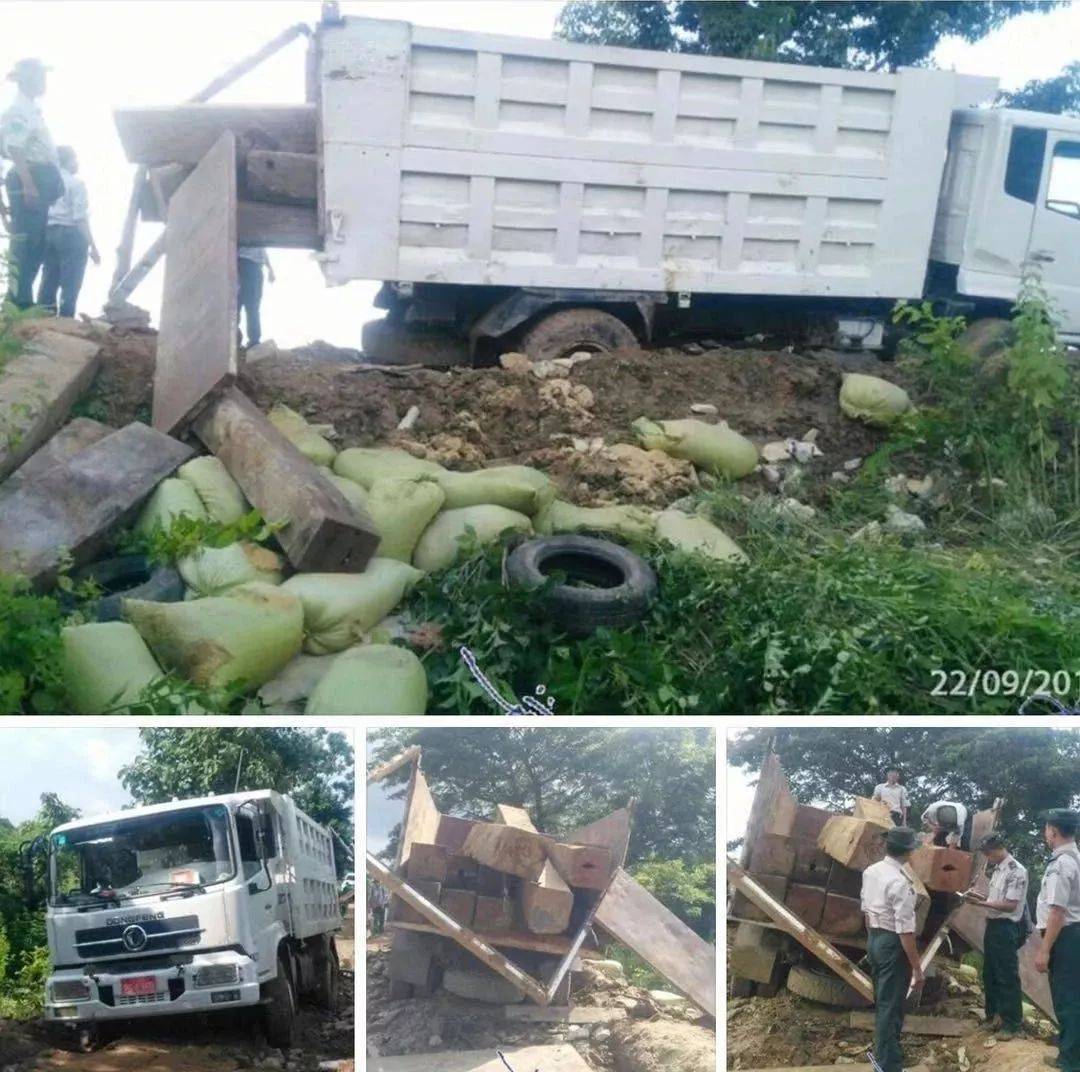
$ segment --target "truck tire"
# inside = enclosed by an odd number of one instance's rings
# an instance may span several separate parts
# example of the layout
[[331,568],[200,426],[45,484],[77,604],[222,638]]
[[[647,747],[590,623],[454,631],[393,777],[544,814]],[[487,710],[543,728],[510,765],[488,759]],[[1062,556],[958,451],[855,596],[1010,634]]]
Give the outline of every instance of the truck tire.
[[798,996],[817,1003],[841,1008],[856,1009],[868,1008],[871,1004],[835,974],[819,970],[806,964],[799,964],[792,967],[789,972],[786,983],[787,989]]
[[567,583],[554,585],[545,595],[544,612],[559,627],[572,635],[589,635],[599,627],[624,628],[637,622],[645,613],[657,590],[657,575],[641,557],[611,541],[578,535],[560,535],[529,540],[519,545],[507,558],[506,573],[509,583],[531,589],[547,584],[553,571],[566,572]]
[[332,938],[328,938],[316,961],[316,978],[315,997],[321,1007],[332,1012],[338,1009],[340,986],[340,967],[335,945]]
[[295,989],[286,956],[279,953],[276,977],[264,985],[263,994],[265,1001],[263,1012],[264,1033],[270,1045],[281,1050],[286,1050],[292,1047],[297,1006]]
[[554,311],[543,316],[525,331],[518,347],[533,360],[538,361],[571,356],[574,352],[603,353],[638,346],[638,340],[631,328],[611,313],[595,308],[568,308]]

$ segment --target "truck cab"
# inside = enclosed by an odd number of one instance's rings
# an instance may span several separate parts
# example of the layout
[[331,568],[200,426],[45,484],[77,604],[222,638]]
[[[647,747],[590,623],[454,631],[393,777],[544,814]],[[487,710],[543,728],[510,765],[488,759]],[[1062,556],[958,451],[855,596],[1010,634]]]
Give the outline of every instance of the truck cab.
[[332,935],[341,928],[332,837],[280,793],[264,790],[161,804],[70,822],[54,829],[48,837],[46,925],[52,970],[46,984],[45,1020],[79,1026],[133,1018],[265,1006],[267,1035],[275,1046],[289,1045],[298,996],[311,991],[328,1007],[336,1004],[338,970]]

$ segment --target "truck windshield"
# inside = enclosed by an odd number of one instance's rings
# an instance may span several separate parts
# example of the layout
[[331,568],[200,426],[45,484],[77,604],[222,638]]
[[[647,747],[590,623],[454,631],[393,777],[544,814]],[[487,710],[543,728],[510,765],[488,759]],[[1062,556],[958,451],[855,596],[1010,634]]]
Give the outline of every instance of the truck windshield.
[[54,834],[51,840],[50,896],[52,905],[108,903],[146,894],[156,894],[204,886],[228,880],[235,872],[229,834],[228,810],[222,805],[213,805],[91,825]]

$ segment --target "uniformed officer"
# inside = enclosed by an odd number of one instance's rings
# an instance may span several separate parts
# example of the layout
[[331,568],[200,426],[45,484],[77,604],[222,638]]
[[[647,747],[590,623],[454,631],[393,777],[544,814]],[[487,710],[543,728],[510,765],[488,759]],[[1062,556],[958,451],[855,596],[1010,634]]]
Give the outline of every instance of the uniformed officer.
[[915,940],[916,918],[916,892],[912,876],[904,870],[904,865],[918,845],[917,832],[905,826],[887,830],[885,837],[886,857],[863,872],[861,901],[869,935],[868,952],[875,992],[875,1055],[884,1072],[903,1072],[903,1058],[900,1040],[907,994],[912,983],[922,983],[923,975]]
[[905,786],[900,783],[900,774],[898,770],[892,769],[886,772],[886,781],[877,785],[873,793],[873,799],[885,803],[889,809],[892,818],[896,826],[906,826],[910,805],[910,801]]
[[994,866],[985,900],[971,889],[963,896],[967,902],[987,912],[983,954],[983,981],[986,1018],[992,1027],[1001,1027],[997,1037],[1005,1040],[1017,1038],[1022,1032],[1022,991],[1019,970],[1018,950],[1026,936],[1021,934],[1021,922],[1025,916],[1028,887],[1028,871],[1009,853],[1003,838],[995,833],[982,840],[980,849]]
[[1075,839],[1080,825],[1080,812],[1068,809],[1053,809],[1044,814],[1044,839],[1053,854],[1045,872],[1037,904],[1036,923],[1043,940],[1034,963],[1038,971],[1049,972],[1051,992],[1059,1028],[1059,1058],[1046,1060],[1047,1064],[1067,1072],[1080,1072],[1080,850]]
[[924,812],[922,818],[923,825],[933,836],[933,845],[956,847],[969,852],[972,817],[968,809],[961,803],[950,801],[939,801],[931,804]]

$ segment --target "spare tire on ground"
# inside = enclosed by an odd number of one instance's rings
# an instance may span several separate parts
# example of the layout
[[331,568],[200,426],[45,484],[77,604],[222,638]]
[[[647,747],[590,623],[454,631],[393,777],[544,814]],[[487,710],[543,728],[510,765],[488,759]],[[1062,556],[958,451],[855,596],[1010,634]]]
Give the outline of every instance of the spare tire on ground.
[[610,541],[577,535],[562,535],[525,541],[512,552],[507,561],[506,574],[509,582],[528,589],[542,588],[557,574],[565,574],[565,580],[554,584],[543,597],[543,610],[558,627],[573,635],[582,636],[592,634],[598,627],[625,628],[642,619],[657,591],[657,579],[654,571],[640,556]]
[[815,965],[801,964],[791,967],[785,985],[792,993],[811,1001],[840,1008],[855,1009],[869,1008],[872,1003],[868,1001],[833,972]]
[[[90,581],[102,590],[101,596],[87,603],[82,609],[85,617],[101,622],[122,620],[121,602],[125,597],[164,603],[181,601],[184,596],[184,584],[178,570],[165,566],[156,566],[147,556],[136,554],[115,556],[92,563],[74,572],[71,577],[76,586]],[[77,601],[73,595],[61,592],[57,598],[62,610],[67,614],[76,609]]]

